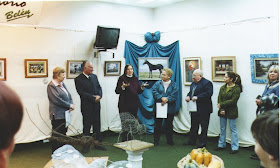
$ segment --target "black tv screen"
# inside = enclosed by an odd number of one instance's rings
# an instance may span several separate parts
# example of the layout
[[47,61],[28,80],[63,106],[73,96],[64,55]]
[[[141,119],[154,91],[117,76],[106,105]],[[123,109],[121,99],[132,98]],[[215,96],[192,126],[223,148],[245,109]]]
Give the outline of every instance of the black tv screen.
[[97,29],[96,37],[94,45],[94,48],[99,49],[110,49],[117,48],[119,36],[120,30],[119,28],[114,28],[104,27],[98,26]]

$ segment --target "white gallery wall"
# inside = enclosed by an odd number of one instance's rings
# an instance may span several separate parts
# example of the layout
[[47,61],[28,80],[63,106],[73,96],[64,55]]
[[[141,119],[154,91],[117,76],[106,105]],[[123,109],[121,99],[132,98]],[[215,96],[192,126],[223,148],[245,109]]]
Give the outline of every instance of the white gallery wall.
[[[241,146],[246,146],[255,144],[250,132],[250,126],[255,117],[256,107],[255,100],[257,96],[262,94],[265,84],[256,84],[251,82],[250,58],[250,54],[261,54],[278,53],[279,42],[278,41],[279,34],[278,29],[279,18],[278,17],[278,1],[276,0],[195,0],[189,0],[184,2],[156,9],[154,18],[157,22],[157,29],[163,32],[159,43],[163,45],[169,44],[176,40],[180,40],[180,53],[181,59],[189,57],[201,57],[202,68],[205,78],[212,80],[211,71],[211,56],[236,56],[236,67],[237,73],[241,76],[243,87],[243,91],[238,102],[239,114],[237,121],[237,125],[239,136],[239,142]],[[220,132],[219,118],[217,114],[217,97],[219,92],[219,88],[225,83],[222,82],[213,82],[214,92],[212,97],[213,105],[213,111],[210,122],[208,136],[217,136]],[[189,113],[186,109],[186,102],[183,102],[181,110],[174,122],[174,131],[182,133],[188,132],[190,128],[190,117]],[[183,86],[183,98],[185,98],[190,89],[189,86]],[[230,140],[230,130],[228,127],[227,132],[227,139]],[[183,60],[181,66],[183,70]]]
[[[83,1],[73,2],[69,1],[61,2],[43,2],[40,21],[38,25],[0,25],[0,50],[1,58],[7,58],[7,79],[6,83],[20,95],[26,109],[22,126],[16,137],[16,143],[24,143],[44,139],[50,136],[50,121],[48,117],[47,83],[52,79],[52,70],[58,66],[66,67],[66,60],[81,60],[88,59],[93,62],[95,71],[103,90],[103,97],[101,103],[101,115],[102,131],[109,130],[115,131],[119,130],[119,123],[112,122],[118,113],[118,96],[114,92],[118,76],[104,76],[104,61],[113,60],[122,60],[122,74],[125,61],[123,57],[125,39],[141,46],[145,44],[143,35],[147,32],[161,31],[161,39],[158,43],[164,46],[172,43],[176,40],[180,40],[180,53],[181,59],[188,57],[201,57],[202,63],[202,69],[206,78],[211,80],[211,56],[236,56],[237,71],[241,76],[244,88],[238,103],[239,111],[239,117],[237,121],[240,143],[245,146],[254,144],[250,131],[250,125],[255,117],[256,106],[254,101],[257,95],[263,92],[265,84],[252,84],[250,73],[250,54],[278,53],[278,25],[277,0],[187,0],[187,1],[163,7],[152,9],[97,2]],[[118,49],[97,53],[93,48],[97,25],[102,25],[121,28]],[[48,59],[49,65],[48,78],[24,78],[24,59]],[[190,128],[190,119],[184,98],[189,91],[189,85],[183,87],[183,104],[179,114],[174,120],[174,131],[181,133],[187,133]],[[65,83],[72,95],[76,108],[73,112],[71,123],[77,131],[82,131],[82,116],[80,110],[80,100],[76,91],[73,79],[65,79]],[[214,93],[212,98],[214,107],[208,134],[216,137],[219,133],[219,119],[217,115],[217,97],[221,82],[214,82]],[[69,129],[68,134],[73,134]],[[181,65],[183,70],[183,61]],[[245,20],[250,21],[239,22]]]
[[[4,24],[0,25],[0,34],[1,38],[0,42],[1,48],[0,47],[1,58],[7,58],[7,81],[4,82],[15,90],[19,95],[23,102],[25,110],[22,126],[16,137],[16,143],[25,143],[44,139],[50,136],[51,130],[51,126],[49,118],[47,91],[47,83],[52,80],[52,70],[58,66],[66,68],[66,64],[67,60],[83,60],[87,59],[93,62],[94,68],[94,73],[98,75],[99,80],[103,90],[103,97],[101,105],[102,131],[109,129],[115,131],[120,130],[119,123],[111,123],[118,113],[117,103],[119,98],[114,91],[118,77],[116,76],[108,76],[104,77],[103,69],[105,60],[118,60],[122,61],[122,66],[126,63],[123,57],[125,40],[133,41],[144,46],[145,43],[143,34],[152,28],[152,10],[144,8],[117,5],[108,3],[88,2],[43,2],[43,6],[40,21],[38,25],[10,25]],[[95,40],[97,25],[101,25],[113,27],[117,27],[121,29],[118,49],[107,52],[101,52],[96,54],[93,48],[93,44]],[[25,78],[24,65],[24,59],[48,59],[48,78]],[[68,129],[68,134],[82,132],[82,116],[80,110],[80,99],[75,88],[74,79],[65,79],[65,83],[73,98],[74,103],[76,107],[72,114],[72,119],[71,123],[75,128]],[[112,56],[114,51],[114,59]]]

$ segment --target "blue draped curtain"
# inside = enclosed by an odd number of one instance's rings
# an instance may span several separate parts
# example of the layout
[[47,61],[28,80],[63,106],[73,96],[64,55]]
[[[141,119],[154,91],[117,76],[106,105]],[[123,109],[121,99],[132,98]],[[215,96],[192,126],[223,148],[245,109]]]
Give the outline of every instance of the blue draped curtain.
[[[169,57],[169,68],[173,70],[173,74],[171,78],[172,81],[176,82],[177,88],[179,89],[178,94],[176,111],[178,112],[181,106],[182,102],[182,92],[180,63],[179,44],[179,40],[167,46],[162,46],[154,42],[145,44],[143,47],[138,46],[126,40],[125,47],[124,56],[126,60],[126,64],[130,64],[133,66],[135,75],[138,77],[138,57]],[[144,91],[143,93],[139,95],[140,102],[140,106],[138,110],[138,116],[140,120],[147,128],[147,133],[154,133],[154,121],[153,116],[154,118],[153,108],[154,100],[152,94],[152,88],[153,84],[157,81],[148,81],[149,85]],[[140,81],[141,83],[146,81]]]

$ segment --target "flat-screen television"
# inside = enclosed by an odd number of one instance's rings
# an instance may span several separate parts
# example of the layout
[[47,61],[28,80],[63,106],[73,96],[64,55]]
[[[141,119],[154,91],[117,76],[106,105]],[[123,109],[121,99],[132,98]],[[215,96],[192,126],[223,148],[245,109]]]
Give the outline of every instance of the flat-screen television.
[[112,49],[117,48],[119,36],[120,30],[119,28],[115,28],[107,27],[98,26],[97,29],[96,37],[94,45],[94,48],[99,49]]

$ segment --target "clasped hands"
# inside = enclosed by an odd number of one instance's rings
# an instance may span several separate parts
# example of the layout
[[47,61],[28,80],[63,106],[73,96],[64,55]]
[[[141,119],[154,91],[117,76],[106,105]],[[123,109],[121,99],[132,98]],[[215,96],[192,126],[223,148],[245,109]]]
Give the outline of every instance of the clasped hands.
[[162,106],[168,102],[168,97],[163,97],[161,98],[162,102],[161,101]]
[[[197,96],[193,96],[192,99],[192,101],[196,101],[198,99]],[[185,102],[189,102],[190,101],[190,97],[188,95],[185,100],[187,101]]]
[[[225,111],[223,110],[221,111],[220,111],[220,115],[225,116]],[[218,102],[217,107],[220,109],[221,108],[220,104]]]

